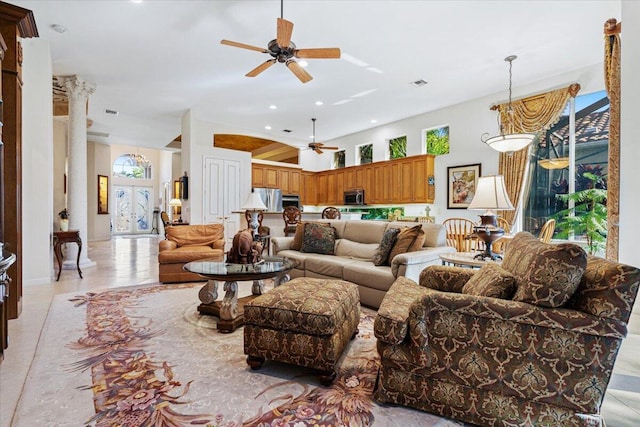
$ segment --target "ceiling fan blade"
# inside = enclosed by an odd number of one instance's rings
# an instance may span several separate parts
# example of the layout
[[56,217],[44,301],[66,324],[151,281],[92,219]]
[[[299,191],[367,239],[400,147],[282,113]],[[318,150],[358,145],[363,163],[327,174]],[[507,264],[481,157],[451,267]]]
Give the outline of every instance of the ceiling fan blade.
[[293,73],[302,83],[307,83],[314,78],[296,62],[292,60],[288,60],[286,63],[287,66]]
[[314,48],[310,49],[298,49],[294,51],[294,56],[300,58],[318,58],[325,59],[340,58],[341,52],[339,48]]
[[245,76],[248,77],[255,77],[267,69],[275,63],[276,61],[275,59],[271,59],[266,61],[246,74]]
[[338,150],[339,148],[339,147],[323,146],[322,148],[326,150]]
[[316,148],[312,151],[314,151],[319,154],[323,154],[323,152],[320,148]]
[[282,18],[278,18],[277,23],[277,38],[276,36],[277,43],[280,48],[286,48],[290,46],[292,33],[294,24],[293,23]]
[[238,42],[231,41],[229,40],[224,39],[220,41],[221,44],[245,49],[257,51],[263,53],[268,53],[268,50],[258,47]]

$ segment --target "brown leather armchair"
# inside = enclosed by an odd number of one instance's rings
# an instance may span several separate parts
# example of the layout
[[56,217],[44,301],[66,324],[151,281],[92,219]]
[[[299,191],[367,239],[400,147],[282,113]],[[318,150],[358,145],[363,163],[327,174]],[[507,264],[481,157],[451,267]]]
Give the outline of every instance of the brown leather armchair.
[[170,226],[166,227],[166,239],[159,242],[158,260],[159,264],[159,282],[166,283],[201,281],[207,280],[200,276],[183,270],[184,264],[192,261],[204,259],[215,259],[224,260],[224,226],[220,224],[207,224],[205,225],[190,225]]

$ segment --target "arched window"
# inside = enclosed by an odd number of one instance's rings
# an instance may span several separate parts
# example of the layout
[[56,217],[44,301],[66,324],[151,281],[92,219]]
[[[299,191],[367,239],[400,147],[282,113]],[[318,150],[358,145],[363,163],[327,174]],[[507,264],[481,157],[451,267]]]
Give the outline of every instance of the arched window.
[[143,154],[123,154],[113,162],[113,176],[116,177],[130,178],[145,179],[151,179],[151,167],[150,162]]

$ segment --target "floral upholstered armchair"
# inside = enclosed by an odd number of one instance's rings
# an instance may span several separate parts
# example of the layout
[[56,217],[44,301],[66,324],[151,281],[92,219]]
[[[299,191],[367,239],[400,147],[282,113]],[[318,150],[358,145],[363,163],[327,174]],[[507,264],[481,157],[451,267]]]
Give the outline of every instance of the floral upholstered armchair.
[[599,411],[621,343],[627,333],[627,325],[638,289],[640,269],[587,255],[579,246],[568,243],[553,245],[541,242],[529,233],[518,233],[507,247],[502,266],[491,262],[479,270],[439,266],[428,267],[422,273],[418,284],[404,277],[398,278],[384,298],[375,321],[375,331],[381,364],[375,397],[379,401],[409,406],[448,417],[484,426],[601,426],[602,420]]

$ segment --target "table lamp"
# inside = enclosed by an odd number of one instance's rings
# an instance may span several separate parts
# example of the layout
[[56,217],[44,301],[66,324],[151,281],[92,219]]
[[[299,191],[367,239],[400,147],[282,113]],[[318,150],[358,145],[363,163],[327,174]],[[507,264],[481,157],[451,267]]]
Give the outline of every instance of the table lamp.
[[473,257],[483,259],[487,258],[494,260],[502,257],[490,251],[492,243],[504,235],[504,230],[497,226],[497,216],[493,210],[513,210],[514,208],[507,194],[504,182],[504,177],[501,175],[490,175],[479,178],[474,197],[467,209],[474,210],[485,210],[484,214],[480,215],[481,221],[481,225],[474,227],[474,232],[485,244],[485,251]]
[[[175,219],[175,218],[178,214],[178,207],[181,207],[181,200],[176,198],[169,200],[169,206],[173,207],[172,214],[172,219],[176,220]],[[179,216],[178,222],[182,222],[181,213],[180,214],[180,218]]]
[[249,224],[250,228],[252,229],[252,233],[255,239],[258,234],[259,221],[258,220],[258,215],[260,211],[266,211],[267,208],[259,194],[252,192],[247,199],[241,209],[251,212],[251,220]]

